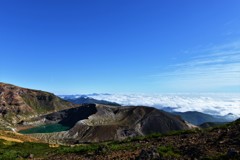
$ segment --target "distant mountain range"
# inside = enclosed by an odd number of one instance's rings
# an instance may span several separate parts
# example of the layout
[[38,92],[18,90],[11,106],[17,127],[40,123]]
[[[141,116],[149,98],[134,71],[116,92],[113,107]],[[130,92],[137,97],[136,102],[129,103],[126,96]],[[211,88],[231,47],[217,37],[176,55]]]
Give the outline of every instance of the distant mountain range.
[[[193,93],[159,94],[111,94],[101,93],[97,94],[95,93],[93,94],[85,94],[85,96],[99,100],[104,100],[117,103],[123,106],[127,106],[131,105],[138,106],[140,105],[153,107],[170,112],[178,112],[195,111],[216,116],[223,116],[227,117],[231,121],[233,121],[240,117],[240,93]],[[82,96],[80,95],[71,95],[74,96]]]
[[[236,118],[234,115],[230,114],[223,116],[218,116],[195,111],[180,112],[176,112],[174,111],[174,107],[163,107],[162,110],[176,115],[181,116],[181,118],[190,123],[196,125],[200,125],[207,122],[217,122],[215,123],[222,122],[230,122],[236,119]],[[120,104],[103,100],[99,100],[89,97],[86,95],[68,95],[70,96],[64,95],[66,96],[59,96],[70,102],[77,104],[88,104],[92,103],[108,105],[116,106],[120,106]],[[95,94],[89,94],[89,96],[95,95],[93,96],[101,95],[99,94],[93,93]],[[104,94],[107,95],[112,95],[110,94]]]
[[194,111],[190,111],[186,112],[170,112],[173,114],[181,116],[181,118],[182,118],[190,123],[194,124],[195,125],[200,125],[207,122],[230,122],[229,117],[227,116],[215,116],[208,114],[203,113]]
[[[113,102],[103,101],[84,96],[64,100],[51,93],[23,88],[4,83],[0,83],[0,148],[2,152],[0,155],[1,159],[86,159],[150,159],[240,159],[239,139],[240,119],[222,126],[226,122],[215,122],[218,121],[224,121],[224,117],[219,117],[199,112],[179,112],[171,113],[151,107],[141,106],[120,106]],[[201,128],[217,127],[205,130]],[[190,123],[198,124],[198,127]],[[227,117],[235,116],[230,114]],[[170,112],[172,109],[166,108]],[[100,102],[103,104],[95,104]],[[15,132],[8,131],[10,129]]]
[[113,102],[111,102],[103,100],[97,100],[93,98],[91,98],[83,95],[77,98],[64,97],[64,99],[75,104],[101,104],[106,105],[117,106],[121,106],[120,104]]
[[94,93],[90,94],[81,94],[67,95],[59,95],[57,96],[63,99],[75,99],[83,97],[87,97],[98,96],[103,95],[108,96],[112,95],[108,93],[103,93],[99,94],[97,93]]

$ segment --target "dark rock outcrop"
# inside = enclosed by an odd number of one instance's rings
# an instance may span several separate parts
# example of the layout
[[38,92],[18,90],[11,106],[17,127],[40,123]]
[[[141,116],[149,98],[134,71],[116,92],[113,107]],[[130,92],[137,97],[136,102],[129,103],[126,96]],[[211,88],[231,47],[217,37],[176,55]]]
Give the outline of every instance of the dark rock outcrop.
[[136,160],[159,160],[161,159],[158,152],[156,148],[153,148],[149,149],[146,150],[144,148],[140,153],[138,157],[137,156]]

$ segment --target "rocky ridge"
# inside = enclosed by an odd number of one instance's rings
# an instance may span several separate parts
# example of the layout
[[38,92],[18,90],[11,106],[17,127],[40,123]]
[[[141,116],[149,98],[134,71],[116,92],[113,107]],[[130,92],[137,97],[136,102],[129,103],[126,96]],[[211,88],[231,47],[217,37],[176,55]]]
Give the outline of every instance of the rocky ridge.
[[51,93],[46,92],[37,90],[28,89],[4,83],[0,83],[0,124],[1,128],[6,129],[6,127],[12,127],[23,120],[49,113],[64,109],[75,107],[75,105],[71,103],[61,99],[53,94]]
[[53,160],[68,159],[96,160],[107,159],[107,160],[114,159],[129,160],[127,159],[140,160],[150,160],[154,159],[169,160],[181,160],[190,159],[199,160],[203,159],[234,160],[240,159],[240,119],[229,124],[215,128],[204,130],[195,130],[164,135],[163,136],[141,137],[130,140],[119,142],[103,144],[94,151],[89,151],[78,153],[78,150],[74,151],[74,152],[62,155],[54,155],[48,158]]
[[55,124],[59,124],[63,126],[66,126],[71,129],[66,131],[51,133],[42,133],[30,134],[46,142],[69,144],[92,142],[97,142],[113,140],[121,140],[130,137],[155,133],[166,133],[175,130],[186,130],[193,127],[179,117],[171,114],[151,107],[139,106],[126,107],[95,104],[74,105],[74,104],[61,99],[53,94],[42,91],[23,88],[8,84],[0,83],[0,123],[3,129],[10,128],[18,130],[35,127],[42,125]]
[[114,140],[120,140],[124,139],[128,137],[132,137],[141,135],[145,135],[153,133],[166,133],[170,131],[177,130],[185,130],[193,128],[180,118],[163,111],[158,110],[154,108],[141,106],[133,107],[122,107],[92,104],[88,104],[75,108],[61,111],[57,112],[47,115],[40,117],[49,122],[54,120],[56,122],[63,125],[68,125],[71,129],[67,131],[60,132],[54,133],[40,133],[32,134],[30,135],[46,141],[50,141],[54,143],[64,143],[71,144],[91,142],[96,142]]

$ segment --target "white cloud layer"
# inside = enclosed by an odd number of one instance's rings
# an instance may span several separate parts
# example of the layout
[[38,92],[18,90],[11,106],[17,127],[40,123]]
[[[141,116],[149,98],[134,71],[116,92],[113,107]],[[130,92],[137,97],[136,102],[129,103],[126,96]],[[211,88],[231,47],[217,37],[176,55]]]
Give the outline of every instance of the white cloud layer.
[[217,93],[219,94],[164,94],[160,95],[158,94],[154,95],[136,94],[105,94],[87,95],[90,97],[100,100],[105,100],[109,101],[116,102],[123,105],[139,105],[152,106],[160,109],[168,107],[174,111],[184,112],[187,111],[197,111],[209,114],[215,115],[219,115],[223,116],[231,113],[240,118],[240,94],[223,94]]

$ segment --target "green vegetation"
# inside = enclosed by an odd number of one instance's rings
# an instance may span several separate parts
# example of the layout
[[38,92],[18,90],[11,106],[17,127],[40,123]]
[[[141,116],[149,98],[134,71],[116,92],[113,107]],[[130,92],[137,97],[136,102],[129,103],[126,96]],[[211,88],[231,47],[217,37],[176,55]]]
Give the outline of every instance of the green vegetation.
[[157,133],[153,133],[145,136],[137,136],[129,138],[128,138],[122,142],[132,142],[139,141],[143,140],[150,139],[158,138],[164,136],[164,134]]
[[27,94],[23,95],[22,96],[23,100],[36,111],[38,112],[36,113],[44,113],[48,111],[50,111],[54,109],[53,102],[53,96],[50,94],[43,92],[42,93],[42,97],[38,96],[40,97],[34,97],[30,95]]
[[198,133],[203,130],[197,128],[196,129],[186,130],[172,131],[164,135],[165,136],[173,136],[177,135],[190,134]]
[[101,154],[105,154],[109,151],[120,151],[122,150],[127,151],[134,150],[140,147],[140,145],[136,145],[132,143],[128,142],[117,141],[113,141],[111,142],[96,143],[90,144],[85,144],[77,145],[73,147],[63,146],[58,149],[57,153],[64,154],[68,153],[83,154]]
[[[50,93],[45,92],[41,91],[32,91],[32,93],[26,94],[21,95],[21,96],[25,103],[29,105],[37,113],[42,113],[46,114],[46,113],[58,110],[60,110],[68,108],[72,106],[72,104],[66,101],[61,99]],[[30,115],[32,114],[30,113],[29,113]],[[26,114],[25,112],[24,115]]]
[[240,159],[240,155],[231,156],[229,157],[230,156],[226,153],[218,153],[218,154],[205,158],[207,160],[239,160]]
[[80,154],[87,153],[96,152],[100,147],[100,145],[98,144],[89,144],[85,145],[77,145],[73,147],[64,146],[64,147],[59,148],[57,152],[62,154],[67,153],[73,153]]
[[[49,156],[53,156],[57,154],[63,155],[67,154],[71,154],[84,155],[82,154],[93,155],[100,154],[104,155],[110,152],[119,151],[134,151],[138,149],[147,148],[149,147],[148,141],[152,139],[157,141],[157,139],[166,136],[180,135],[185,134],[189,134],[201,132],[205,132],[206,130],[192,129],[194,130],[177,131],[171,132],[167,134],[152,134],[145,136],[139,136],[131,138],[121,141],[112,141],[99,143],[85,144],[77,145],[72,147],[68,146],[58,146],[55,148],[49,147],[49,144],[28,142],[20,143],[2,140],[0,140],[0,160],[22,159],[26,159],[30,157],[30,156],[34,156],[34,158],[46,158]],[[166,159],[170,159],[181,158],[182,153],[173,146],[166,145],[156,146],[157,151],[161,157]],[[206,157],[206,159],[224,159],[227,157],[225,153],[217,155],[215,153],[214,157]],[[233,122],[235,123],[224,125],[223,127],[240,123],[240,121]],[[138,141],[146,141],[143,143],[133,143]],[[13,134],[9,132],[8,134]],[[238,138],[240,137],[235,137]]]
[[44,157],[56,150],[57,149],[51,148],[50,148],[48,144],[38,143],[34,143],[28,142],[20,143],[8,141],[2,140],[0,138],[0,160],[4,160],[21,159],[25,159],[29,157],[30,155],[34,155],[34,157]]
[[[196,133],[198,130],[186,130],[184,131],[176,131],[165,134],[154,133],[146,136],[139,136],[131,138],[121,141],[112,141],[99,143],[85,144],[77,145],[73,147],[65,146],[60,146],[56,148],[51,148],[48,144],[36,143],[24,142],[26,143],[20,143],[4,141],[2,139],[0,146],[0,159],[8,159],[5,157],[9,157],[9,159],[26,158],[30,156],[31,154],[35,157],[45,157],[49,155],[74,153],[75,154],[93,154],[91,155],[98,154],[105,154],[110,151],[132,151],[138,149],[140,149],[146,145],[145,143],[141,144],[132,142],[138,141],[142,141],[146,140],[155,139],[165,136],[169,136],[181,134],[185,134]],[[161,156],[166,157],[177,157],[181,155],[172,148],[174,147],[166,146],[158,146],[158,152]],[[49,124],[48,128],[53,128],[55,127]],[[55,124],[57,128],[58,127],[62,127]]]
[[140,145],[132,144],[134,143],[124,143],[119,141],[119,142],[108,143],[107,145],[109,150],[113,151],[126,150],[134,150],[140,147]]
[[159,146],[157,150],[160,155],[161,156],[165,158],[179,158],[181,156],[177,151],[176,152],[172,146]]
[[122,142],[132,142],[150,139],[152,139],[168,136],[173,136],[187,134],[191,134],[198,133],[204,130],[200,129],[196,128],[196,129],[187,130],[183,130],[173,131],[166,133],[167,134],[154,133],[144,136],[138,136],[130,138],[128,138]]
[[213,131],[219,129],[227,129],[229,127],[240,124],[240,119],[239,119],[235,121],[230,123],[226,123],[221,125],[216,126],[205,129],[203,130],[208,131]]

